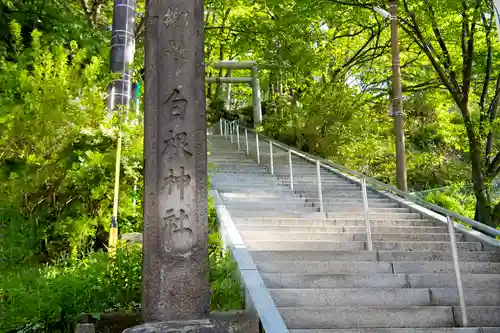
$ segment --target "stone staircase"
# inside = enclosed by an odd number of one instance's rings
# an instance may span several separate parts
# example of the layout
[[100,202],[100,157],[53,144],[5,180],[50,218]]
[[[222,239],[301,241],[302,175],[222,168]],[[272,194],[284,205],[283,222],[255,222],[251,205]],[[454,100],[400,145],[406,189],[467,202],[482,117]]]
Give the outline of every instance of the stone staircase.
[[[269,146],[267,142],[260,142],[261,164],[221,136],[209,135],[210,162],[216,165],[212,179],[268,289],[271,296],[290,332],[335,333],[500,333],[500,251],[479,242],[466,241],[462,233],[456,235],[469,322],[469,327],[463,328],[447,226],[427,219],[378,192],[368,190],[368,204],[374,252],[368,251],[361,190],[358,185],[332,172],[322,171],[324,213],[319,213],[316,171],[316,165],[298,158],[293,159],[294,192],[290,188],[287,152],[277,150],[274,154],[273,177],[270,173]],[[254,153],[256,144],[252,141]]]

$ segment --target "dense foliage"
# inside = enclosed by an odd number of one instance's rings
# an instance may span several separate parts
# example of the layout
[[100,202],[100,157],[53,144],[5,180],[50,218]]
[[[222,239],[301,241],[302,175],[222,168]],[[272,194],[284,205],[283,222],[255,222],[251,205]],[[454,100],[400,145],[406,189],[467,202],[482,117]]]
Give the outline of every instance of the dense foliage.
[[[248,2],[212,0],[208,2],[206,20],[207,37],[206,50],[208,60],[253,58],[261,63],[261,85],[265,101],[263,130],[275,138],[343,164],[386,182],[395,183],[395,151],[391,118],[388,113],[391,93],[391,58],[389,21],[374,11],[375,6],[389,11],[388,2],[365,0],[273,0]],[[500,149],[495,133],[498,129],[497,111],[500,94],[499,57],[500,46],[497,37],[492,0],[424,1],[398,0],[401,60],[409,189],[417,192],[461,183],[477,203],[474,215],[476,219],[493,226],[500,222],[500,207],[493,187],[500,169]],[[232,86],[232,114],[247,120],[250,92],[247,87]],[[212,100],[226,100],[225,89],[220,84],[206,90]],[[220,72],[209,70],[208,75],[245,75],[244,71]]]
[[[115,257],[110,258],[108,253],[100,251],[87,254],[82,258],[62,257],[54,263],[41,267],[25,266],[13,268],[0,272],[0,324],[0,332],[14,332],[32,333],[45,332],[73,332],[78,318],[83,314],[93,315],[97,320],[102,313],[115,311],[138,312],[140,308],[141,296],[141,246],[135,245],[119,247]],[[214,207],[210,204],[209,217],[210,230],[209,241],[209,250],[211,293],[211,309],[223,311],[245,308],[241,286],[238,279],[235,262],[230,259],[229,252],[222,247]]]

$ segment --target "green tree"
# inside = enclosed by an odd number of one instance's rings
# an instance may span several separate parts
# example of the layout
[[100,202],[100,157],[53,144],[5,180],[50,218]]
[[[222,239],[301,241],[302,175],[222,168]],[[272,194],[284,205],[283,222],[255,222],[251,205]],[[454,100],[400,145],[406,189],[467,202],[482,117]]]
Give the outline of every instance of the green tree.
[[[72,41],[70,50],[61,46],[49,47],[43,42],[40,32],[33,30],[31,46],[24,48],[18,24],[13,20],[11,27],[15,49],[14,60],[0,59],[0,90],[4,91],[0,99],[0,148],[0,189],[4,207],[18,207],[19,218],[11,219],[13,224],[21,218],[29,221],[38,241],[36,254],[44,261],[58,256],[63,250],[75,256],[94,242],[96,247],[100,248],[106,236],[112,199],[112,179],[116,133],[109,129],[116,120],[107,118],[105,112],[105,91],[110,78],[101,58],[95,57],[87,58],[85,49],[78,48],[77,43]],[[122,187],[123,217],[129,220],[129,228],[140,227],[140,214],[131,213],[132,186],[134,179],[139,179],[142,163],[141,135],[136,127],[126,128],[124,147],[128,147],[122,159],[123,167]]]

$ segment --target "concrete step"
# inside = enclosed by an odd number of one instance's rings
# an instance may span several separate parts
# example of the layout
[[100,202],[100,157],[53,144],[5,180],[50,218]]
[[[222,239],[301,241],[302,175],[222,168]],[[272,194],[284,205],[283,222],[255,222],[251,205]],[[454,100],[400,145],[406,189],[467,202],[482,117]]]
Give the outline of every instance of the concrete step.
[[[362,261],[267,261],[269,262],[260,261],[256,263],[258,269],[264,273],[287,273],[304,274],[308,273],[321,274],[343,274],[362,273],[366,274],[379,273],[408,274],[421,274],[426,273],[431,274],[450,273],[454,273],[453,263],[449,262],[424,262],[420,261],[416,262],[384,262]],[[462,273],[483,274],[499,274],[500,270],[500,263],[468,262],[464,262],[460,264],[460,270]]]
[[260,192],[263,190],[268,190],[268,193],[274,193],[274,192],[282,194],[287,193],[291,196],[300,198],[291,191],[289,189],[278,184],[274,184],[270,181],[265,184],[252,184],[247,182],[241,181],[237,183],[218,182],[215,178],[212,182],[217,189],[221,192],[229,191],[233,192],[250,193]]
[[500,333],[500,327],[482,327],[481,329],[481,333]]
[[455,322],[452,307],[422,306],[391,307],[387,306],[342,306],[340,307],[300,307],[278,308],[283,318],[286,325],[289,329],[339,328],[368,328],[375,327],[379,328],[388,327],[416,327],[420,328],[435,327],[455,327]]
[[290,212],[294,213],[311,212],[319,212],[318,208],[304,205],[299,203],[297,204],[292,204],[284,205],[286,204],[277,203],[275,206],[271,205],[262,205],[258,203],[226,203],[226,207],[228,210],[235,211],[235,210],[243,212],[249,211],[252,212],[274,212],[272,213],[281,212],[285,213]]
[[[339,204],[339,205],[346,204],[352,204],[361,205],[363,204],[363,200],[361,196],[360,197],[346,198],[339,197],[337,198],[333,197],[329,197],[323,196],[323,201],[326,205],[326,203]],[[377,198],[373,197],[374,198],[368,198],[368,201],[369,205],[373,204],[394,203],[392,200],[388,199],[381,198]],[[308,202],[312,202],[316,204],[319,202],[316,198],[306,198],[304,199]]]
[[[428,289],[415,289],[387,288],[383,289],[367,288],[358,288],[356,289],[269,289],[270,294],[277,307],[326,307],[360,305],[374,306],[378,305],[383,306],[426,306],[431,305],[431,295]],[[448,296],[447,294],[442,296]]]
[[[447,233],[372,233],[372,241],[448,241],[451,239]],[[354,241],[366,241],[367,237],[366,233],[364,234],[354,234]],[[462,234],[456,234],[456,241],[463,241],[464,237]]]
[[[404,251],[378,251],[378,260],[383,261],[447,261],[451,262],[453,260],[451,252],[439,252],[417,251],[410,252]],[[459,251],[459,258],[460,262],[500,262],[500,252],[468,251]]]
[[227,208],[231,207],[232,209],[249,210],[247,209],[254,210],[252,209],[265,210],[270,210],[287,211],[294,210],[300,211],[303,209],[306,211],[319,211],[317,207],[307,206],[302,202],[290,203],[273,202],[271,203],[246,202],[226,201],[225,204]]
[[308,273],[323,274],[357,274],[392,273],[392,264],[388,262],[365,262],[361,261],[355,262],[343,262],[321,261],[275,261],[271,262],[256,262],[256,265],[259,271],[263,273],[287,273],[304,274]]
[[227,174],[216,174],[213,178],[215,182],[219,185],[228,186],[236,186],[244,184],[249,186],[256,187],[269,186],[273,185],[277,187],[286,188],[281,182],[277,181],[271,177],[262,176],[257,179],[251,175],[246,175],[243,177],[227,177]]
[[[419,273],[454,273],[454,266],[452,262],[426,262],[406,261],[404,262],[396,262],[392,263],[393,267],[393,273],[398,274],[402,273],[406,274]],[[484,262],[462,262],[458,265],[460,266],[460,271],[464,273],[483,274],[500,274],[500,263]]]
[[[334,207],[328,206],[323,206],[323,210],[329,214],[335,215],[346,216],[352,216],[350,215],[359,216],[364,216],[365,211],[364,207],[360,206],[349,206],[345,205],[344,207],[338,205]],[[368,216],[376,216],[380,214],[408,214],[413,212],[410,208],[390,207],[368,207]],[[311,206],[318,208],[321,206]]]
[[268,288],[357,288],[409,288],[410,285],[405,274],[394,274],[390,273],[382,274],[360,274],[356,273],[352,274],[305,274],[283,273],[261,273],[262,279]]
[[[347,198],[351,198],[362,199],[362,194],[361,190],[354,188],[349,189],[335,190],[331,190],[323,189],[322,193],[324,198],[326,199]],[[316,198],[318,197],[318,191],[317,187],[309,188],[302,187],[294,185],[294,192],[305,197]],[[368,199],[372,198],[376,198],[380,199],[383,198],[381,194],[369,191],[367,194]]]
[[[326,261],[330,260],[339,261],[384,261],[388,262],[395,261],[452,261],[452,253],[438,252],[416,251],[411,252],[401,251],[375,251],[371,252],[367,251],[251,251],[250,253],[254,261],[288,261],[292,260],[303,261]],[[494,252],[463,251],[459,253],[459,258],[461,262],[465,262],[469,261],[474,262],[500,262],[500,253]]]
[[219,192],[225,194],[229,193],[234,194],[232,193],[237,193],[241,196],[245,196],[249,194],[259,195],[264,194],[283,195],[300,198],[301,197],[296,195],[288,189],[273,186],[259,187],[251,187],[241,186],[230,184],[228,185],[220,184],[215,181],[213,183]]
[[272,241],[245,240],[248,250],[264,250],[268,251],[287,250],[312,251],[347,251],[366,250],[366,246],[365,242],[338,242],[330,241],[332,242],[314,241],[280,241],[282,242]]
[[227,174],[241,175],[243,174],[247,175],[252,174],[257,174],[263,176],[267,176],[268,174],[267,170],[258,165],[254,163],[235,163],[234,161],[218,162],[210,159],[210,163],[215,164],[215,167],[208,171],[216,175]]
[[[378,219],[376,218],[395,219],[415,219],[422,218],[422,215],[419,213],[397,212],[391,213],[393,212],[375,212],[369,211],[369,218],[373,218]],[[348,217],[364,217],[364,212],[338,212],[326,211],[326,218],[341,219]]]
[[[233,221],[237,224],[255,225],[276,226],[309,226],[313,227],[334,226],[348,226],[365,227],[365,220],[360,218],[328,219],[298,218],[263,218],[253,217],[245,218],[233,216]],[[436,222],[420,219],[376,219],[370,218],[370,223],[372,227],[385,227],[389,226],[396,227],[405,227],[418,226],[422,227],[427,226],[436,226]]]
[[[364,207],[361,205],[357,206],[347,205],[337,205],[333,206],[329,205],[324,205],[324,211],[334,213],[353,214],[357,214],[361,215],[364,214]],[[399,213],[412,213],[412,210],[410,208],[392,207],[385,207],[369,206],[368,210],[370,217],[372,214]],[[314,207],[320,207],[319,206]]]
[[287,196],[284,196],[273,193],[257,195],[251,197],[246,195],[245,193],[234,193],[219,192],[223,201],[227,204],[235,203],[236,204],[252,204],[257,205],[262,203],[271,204],[279,203],[284,204],[293,204],[291,205],[299,204],[303,206],[308,206],[312,207],[313,203],[303,200],[303,198],[295,197],[291,195]]
[[[328,207],[328,210],[334,211],[344,209],[349,211],[354,210],[358,210],[364,211],[364,205],[361,199],[355,203],[354,201],[350,202],[346,201],[342,202],[338,202],[333,200],[323,200],[323,204],[325,208]],[[387,209],[392,208],[401,208],[399,203],[393,202],[376,202],[368,201],[368,209],[379,209],[383,208]],[[310,202],[315,206],[319,206],[319,201],[317,202]],[[409,208],[404,208],[407,209]]]
[[274,261],[291,261],[298,260],[296,261],[323,260],[348,261],[377,261],[377,251],[370,252],[368,251],[249,251],[250,254],[254,261],[265,261],[269,262]]
[[[450,273],[444,274],[408,274],[408,282],[412,288],[457,288],[456,275]],[[472,288],[496,290],[500,289],[500,275],[496,274],[475,274],[467,273],[465,274],[461,274],[464,288]]]
[[[473,287],[465,289],[464,292],[465,301],[466,305],[477,306],[500,306],[500,292],[495,292],[490,289],[477,289]],[[432,305],[443,306],[451,305],[452,306],[459,306],[460,304],[457,288],[430,288],[431,303]],[[415,290],[424,290],[422,289],[412,289]]]
[[[367,250],[366,242],[360,241],[345,242],[327,241],[306,241],[302,240],[296,241],[270,241],[246,240],[247,247],[251,250],[265,250],[269,251],[284,250],[322,251],[336,251],[341,250],[346,251]],[[443,251],[451,251],[451,247],[449,242],[416,242],[412,241],[404,242],[405,241],[397,242],[385,241],[387,242],[373,242],[374,249],[386,251],[392,250],[401,251],[428,251],[432,252]],[[460,250],[469,251],[482,251],[482,244],[477,242],[459,242],[456,247]]]
[[[333,192],[323,191],[323,196],[324,200],[349,199],[357,199],[362,200],[362,195],[361,191],[355,191]],[[294,193],[301,196],[312,199],[314,198],[317,199],[318,195],[317,189],[305,191],[306,190],[298,190],[294,188]],[[368,200],[375,199],[385,199],[381,194],[370,192],[368,192],[367,195]]]
[[[421,288],[417,289],[413,288],[353,288],[317,289],[301,288],[301,289],[289,288],[271,289],[269,291],[277,307],[324,307],[360,305],[374,306],[378,305],[383,306],[428,306],[432,305],[441,306],[459,306],[459,299],[457,289],[443,288]],[[490,290],[478,289],[466,289],[464,293],[466,305],[479,306],[496,306],[500,305],[500,293],[494,293]]]
[[[277,231],[271,233],[267,231],[244,230],[240,230],[240,233],[245,240],[256,240],[269,241],[273,240],[278,241],[284,241],[301,240],[305,241],[309,240],[318,241],[367,241],[367,235],[359,233],[354,234],[350,233],[340,232],[335,233],[331,232],[291,232]],[[448,241],[449,237],[448,234],[442,233],[433,234],[425,233],[418,233],[410,234],[406,233],[378,234],[372,234],[372,241]],[[457,242],[463,240],[463,235],[456,235]]]
[[500,328],[490,328],[468,327],[466,328],[362,328],[340,329],[294,329],[288,331],[291,333],[500,333]]
[[[324,192],[342,192],[346,191],[357,192],[361,193],[362,189],[360,185],[355,184],[341,181],[339,182],[335,181],[331,182],[326,181],[322,181],[322,188]],[[294,188],[305,190],[317,190],[317,180],[298,180],[294,178]],[[289,179],[281,181],[285,184],[289,185]],[[367,189],[368,193],[372,192],[375,193],[372,189]]]
[[[326,190],[337,190],[339,191],[345,189],[349,190],[354,191],[355,189],[361,191],[361,187],[356,184],[347,182],[342,180],[326,181],[322,179],[322,188]],[[309,179],[302,179],[294,177],[294,186],[297,186],[302,189],[304,188],[315,189],[317,188],[317,182],[316,177]],[[288,174],[281,177],[277,177],[277,179],[288,186],[289,186],[290,182],[289,176]]]
[[[268,288],[456,288],[456,274],[378,274],[374,275],[348,274],[317,274],[311,273],[305,274],[283,273],[261,273],[262,277],[265,283]],[[500,288],[500,276],[497,274],[468,274],[462,274],[462,282],[465,289],[485,289],[494,290]]]
[[[296,206],[301,208],[304,207],[313,208],[312,204],[304,201],[300,198],[297,198],[284,193],[273,192],[266,192],[271,193],[276,196],[275,198],[269,197],[264,197],[260,198],[256,197],[252,198],[246,198],[244,192],[232,191],[219,191],[220,194],[225,206],[234,205],[240,205],[245,206],[252,205],[252,207],[258,207],[263,202],[267,203],[263,207],[267,209],[272,208],[273,204],[276,206],[287,207],[291,205]],[[319,210],[316,206],[314,209]],[[261,192],[264,196],[265,192]]]
[[249,224],[237,223],[237,228],[240,233],[247,232],[259,232],[270,233],[279,232],[283,233],[288,232],[299,233],[303,232],[318,233],[324,232],[329,233],[340,233],[344,232],[345,227],[341,226],[328,226],[320,227],[298,226],[292,226],[282,225],[284,226],[276,225],[261,225]]
[[263,210],[231,210],[229,207],[228,210],[233,218],[286,218],[317,218],[319,219],[324,218],[325,214],[323,213],[312,211],[296,211],[291,211],[293,210],[282,212],[283,211]]
[[[500,307],[486,306],[468,306],[467,309],[468,325],[472,327],[484,326],[485,327],[500,327]],[[453,307],[454,312],[456,321],[459,326],[463,326],[462,320],[461,311],[459,307]]]
[[[293,232],[300,233],[298,232],[340,233],[362,234],[366,232],[366,226],[307,226],[281,225],[266,225],[258,226],[251,224],[242,224],[238,223],[238,231],[251,231],[274,232]],[[407,227],[389,226],[385,227],[377,226],[372,226],[370,231],[374,234],[423,234],[421,233],[430,234],[447,234],[447,229],[443,227]]]
[[[300,168],[294,167],[293,172],[294,170],[294,179],[300,180],[311,181],[316,181],[317,177],[317,173],[315,165],[311,168]],[[336,175],[329,171],[322,169],[321,172],[321,178],[322,182],[336,182],[355,185],[357,183],[351,181],[347,179]],[[275,171],[284,171],[286,172],[281,174],[284,175],[286,180],[289,172],[288,161],[287,159],[286,163],[286,167],[278,164],[278,168],[275,168]]]
[[303,199],[294,195],[287,190],[281,191],[276,190],[272,191],[266,191],[258,190],[249,191],[237,189],[232,190],[228,189],[222,189],[218,188],[219,193],[224,201],[225,203],[236,202],[251,202],[255,203],[264,202],[274,201],[295,202],[299,202],[303,204],[309,206],[313,206]]

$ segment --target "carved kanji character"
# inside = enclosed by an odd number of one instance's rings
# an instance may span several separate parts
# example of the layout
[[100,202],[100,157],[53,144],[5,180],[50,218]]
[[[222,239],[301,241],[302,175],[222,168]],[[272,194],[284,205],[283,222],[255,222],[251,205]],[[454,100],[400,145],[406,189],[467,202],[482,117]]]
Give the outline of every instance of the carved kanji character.
[[163,142],[167,145],[162,152],[162,154],[166,154],[167,158],[171,159],[172,157],[177,156],[181,153],[186,157],[191,157],[193,153],[188,150],[187,133],[185,132],[178,133],[174,135],[173,130],[170,130],[172,137]]
[[[184,222],[189,220],[188,214],[182,209],[180,209],[178,218],[176,215],[174,209],[170,209],[166,211],[167,216],[164,219],[166,223],[166,229],[168,233],[166,240],[171,240],[172,247],[177,253],[182,255],[189,254],[194,243],[192,228],[184,226]],[[166,244],[165,247],[167,251],[171,251],[171,247]]]
[[175,184],[176,184],[178,189],[180,190],[180,199],[183,200],[184,198],[184,192],[185,186],[189,185],[191,177],[190,176],[185,174],[185,168],[181,166],[181,172],[180,176],[176,176],[174,175],[174,171],[173,169],[169,169],[169,176],[164,179],[168,182],[163,186],[168,186],[168,195],[172,194],[172,189]]
[[171,95],[166,99],[164,103],[167,107],[170,114],[170,120],[177,119],[184,120],[185,115],[188,102],[186,98],[182,95],[178,89],[174,89]]

